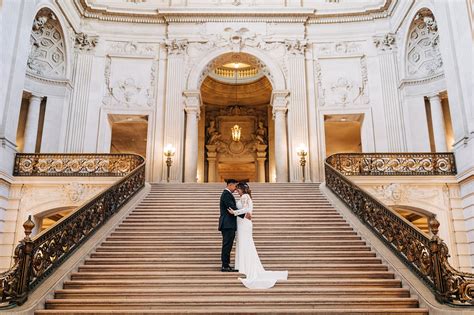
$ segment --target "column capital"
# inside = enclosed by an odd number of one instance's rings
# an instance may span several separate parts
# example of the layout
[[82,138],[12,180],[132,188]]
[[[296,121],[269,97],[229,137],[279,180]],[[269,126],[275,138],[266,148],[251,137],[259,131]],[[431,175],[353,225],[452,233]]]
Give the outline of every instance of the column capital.
[[396,50],[397,45],[396,44],[396,35],[392,33],[386,33],[386,34],[373,37],[373,42],[378,51],[383,52],[388,52]]
[[286,113],[287,109],[288,99],[290,92],[287,90],[276,90],[272,92],[271,98],[271,102],[273,115],[277,113]]
[[44,97],[36,94],[31,94],[31,95],[29,100],[31,104],[33,101],[40,102],[42,101]]
[[439,101],[439,102],[441,101],[441,97],[439,93],[433,93],[431,94],[430,94],[426,96],[430,102],[431,104],[431,100]]
[[202,104],[201,99],[201,94],[199,90],[188,90],[183,92],[185,106],[185,110],[188,115],[196,114],[199,119],[200,109],[200,108]]

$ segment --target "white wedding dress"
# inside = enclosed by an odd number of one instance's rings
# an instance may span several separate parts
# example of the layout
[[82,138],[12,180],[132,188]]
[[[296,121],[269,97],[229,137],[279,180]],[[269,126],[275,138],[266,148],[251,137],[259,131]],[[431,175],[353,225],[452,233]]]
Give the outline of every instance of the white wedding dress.
[[[273,287],[278,280],[287,280],[288,275],[288,271],[266,271],[260,261],[253,239],[252,230],[253,228],[252,221],[245,218],[237,217],[237,229],[235,263],[235,268],[241,273],[246,275],[246,279],[240,278],[239,279],[248,289],[267,289]],[[253,203],[251,197],[247,194],[243,194],[237,204],[238,211],[235,211],[235,215],[243,214],[248,212],[252,213],[253,207]]]

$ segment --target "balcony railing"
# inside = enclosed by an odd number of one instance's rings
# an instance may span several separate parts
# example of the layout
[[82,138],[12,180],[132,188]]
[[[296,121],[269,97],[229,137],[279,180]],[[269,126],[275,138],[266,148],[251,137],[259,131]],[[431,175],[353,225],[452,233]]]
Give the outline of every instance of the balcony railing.
[[454,175],[456,169],[453,155],[449,153],[429,153],[397,154],[336,154],[326,159],[325,167],[326,185],[332,191],[351,209],[354,214],[378,236],[432,291],[439,302],[462,306],[472,306],[474,302],[474,274],[457,271],[448,263],[449,251],[447,245],[438,235],[439,222],[433,218],[429,220],[430,230],[433,236],[428,236],[412,225],[400,215],[377,200],[354,183],[345,175]]
[[82,206],[60,220],[54,225],[30,239],[31,230],[35,227],[30,216],[24,224],[25,232],[25,237],[17,246],[14,253],[14,265],[7,271],[0,274],[1,288],[1,307],[5,308],[23,304],[27,299],[28,293],[36,287],[53,272],[79,247],[144,186],[145,182],[145,161],[141,156],[130,154],[18,154],[16,157],[14,175],[19,176],[124,176],[109,188]]

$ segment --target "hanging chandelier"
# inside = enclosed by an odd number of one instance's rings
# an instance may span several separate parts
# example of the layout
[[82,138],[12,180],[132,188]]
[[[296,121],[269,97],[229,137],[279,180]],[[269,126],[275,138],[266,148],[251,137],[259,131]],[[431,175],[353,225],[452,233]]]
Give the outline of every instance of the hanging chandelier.
[[241,128],[240,126],[236,124],[231,128],[232,136],[232,140],[236,142],[239,142],[241,137]]

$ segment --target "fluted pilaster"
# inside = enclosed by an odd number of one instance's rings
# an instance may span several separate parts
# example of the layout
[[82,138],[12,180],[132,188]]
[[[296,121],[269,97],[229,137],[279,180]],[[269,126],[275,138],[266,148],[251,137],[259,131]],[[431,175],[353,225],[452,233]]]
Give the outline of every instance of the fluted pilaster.
[[396,152],[406,152],[407,148],[405,130],[403,124],[403,117],[401,101],[398,88],[398,66],[396,53],[397,49],[395,36],[389,33],[381,37],[374,38],[374,43],[378,50],[379,54],[380,75],[382,98],[384,109],[385,124],[387,129],[387,139],[389,151]]
[[90,53],[76,52],[76,59],[74,81],[74,90],[69,107],[69,114],[67,124],[69,127],[67,131],[66,142],[66,152],[83,152],[85,135],[87,124],[87,115],[89,99],[92,68],[93,60],[94,56]]
[[[183,142],[185,125],[184,124],[185,117],[183,99],[183,93],[185,84],[184,75],[184,71],[185,65],[183,53],[176,52],[168,55],[166,87],[165,118],[164,116],[164,146],[171,144],[176,150],[173,159],[173,164],[170,170],[170,181],[175,182],[182,182],[183,158],[183,153],[184,147]],[[166,166],[164,166],[162,178],[166,178]]]
[[[288,120],[288,143],[290,175],[290,181],[300,181],[302,177],[302,170],[299,164],[299,158],[296,153],[296,148],[301,145],[309,148],[308,123],[308,115],[306,93],[306,74],[305,58],[302,52],[288,57],[288,87],[291,92],[289,96],[289,102],[287,118]],[[309,162],[306,169],[310,169]]]

